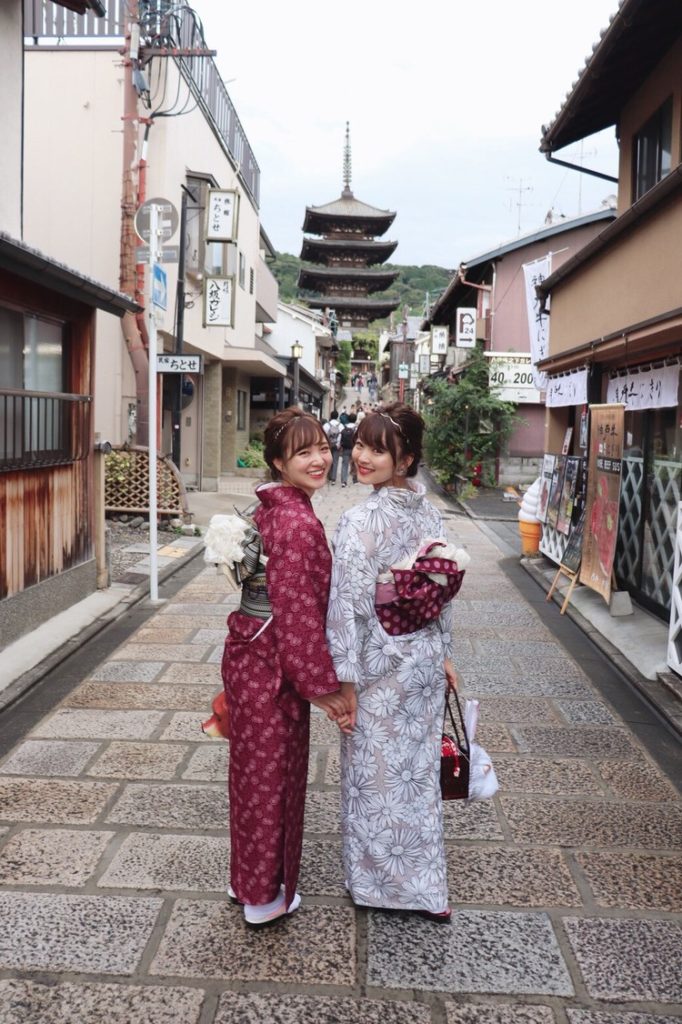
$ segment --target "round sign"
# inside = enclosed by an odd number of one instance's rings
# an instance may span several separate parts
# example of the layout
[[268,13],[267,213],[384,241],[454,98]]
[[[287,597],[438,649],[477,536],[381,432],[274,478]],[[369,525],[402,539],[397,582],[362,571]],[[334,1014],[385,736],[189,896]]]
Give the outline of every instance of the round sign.
[[136,212],[134,224],[137,235],[148,244],[150,235],[150,211],[152,204],[158,208],[157,221],[161,240],[165,241],[172,237],[177,230],[179,222],[178,211],[171,201],[162,197],[153,197],[142,203]]

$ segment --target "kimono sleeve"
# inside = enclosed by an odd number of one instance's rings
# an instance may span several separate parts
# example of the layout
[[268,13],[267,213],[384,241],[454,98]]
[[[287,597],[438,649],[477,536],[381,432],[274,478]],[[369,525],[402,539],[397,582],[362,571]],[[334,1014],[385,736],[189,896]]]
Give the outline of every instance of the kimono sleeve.
[[327,638],[338,678],[359,685],[362,681],[362,640],[358,630],[359,621],[366,621],[373,602],[376,581],[368,563],[365,549],[354,525],[342,516],[332,542],[333,557],[329,607],[327,618]]
[[326,584],[320,571],[320,545],[326,546],[325,537],[308,524],[298,523],[295,529],[286,530],[270,547],[267,568],[268,591],[278,652],[284,677],[302,699],[310,700],[339,690],[339,683],[325,637]]

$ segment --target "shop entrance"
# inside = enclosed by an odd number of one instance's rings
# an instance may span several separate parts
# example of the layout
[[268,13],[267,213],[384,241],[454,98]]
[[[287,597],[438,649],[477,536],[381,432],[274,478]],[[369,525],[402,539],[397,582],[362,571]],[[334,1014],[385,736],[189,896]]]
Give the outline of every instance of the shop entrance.
[[676,528],[678,504],[682,498],[682,427],[680,410],[673,408],[626,412],[620,505],[619,534],[615,562],[616,576],[619,586],[629,590],[638,602],[665,621],[669,621],[672,595]]

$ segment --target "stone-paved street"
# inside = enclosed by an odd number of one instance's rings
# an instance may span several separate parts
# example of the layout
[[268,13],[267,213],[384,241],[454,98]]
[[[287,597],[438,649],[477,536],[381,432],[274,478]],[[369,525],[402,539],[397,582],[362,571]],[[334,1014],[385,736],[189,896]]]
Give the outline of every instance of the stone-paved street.
[[[225,617],[235,601],[213,570],[202,570],[11,749],[0,765],[0,1024],[241,1024],[303,1021],[345,1024],[670,1024],[682,1016],[682,809],[679,794],[500,567],[501,553],[473,521],[449,513],[448,531],[471,551],[472,563],[456,605],[457,662],[467,693],[482,699],[480,740],[493,756],[502,790],[492,803],[445,806],[453,925],[445,928],[405,914],[355,911],[344,891],[340,864],[338,824],[339,757],[336,729],[318,712],[313,719],[300,912],[268,931],[247,932],[240,909],[227,902],[226,743],[204,739],[198,727],[218,689]],[[359,487],[335,487],[316,499],[318,512],[331,532],[341,509],[364,496]]]

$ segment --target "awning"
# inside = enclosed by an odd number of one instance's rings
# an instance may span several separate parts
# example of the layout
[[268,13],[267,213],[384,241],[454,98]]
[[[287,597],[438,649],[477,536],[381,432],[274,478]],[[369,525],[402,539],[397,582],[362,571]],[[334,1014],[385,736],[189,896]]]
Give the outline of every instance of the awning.
[[269,377],[286,377],[286,370],[276,358],[256,349],[244,347],[231,347],[225,349],[220,359],[224,365],[235,366],[252,376]]

